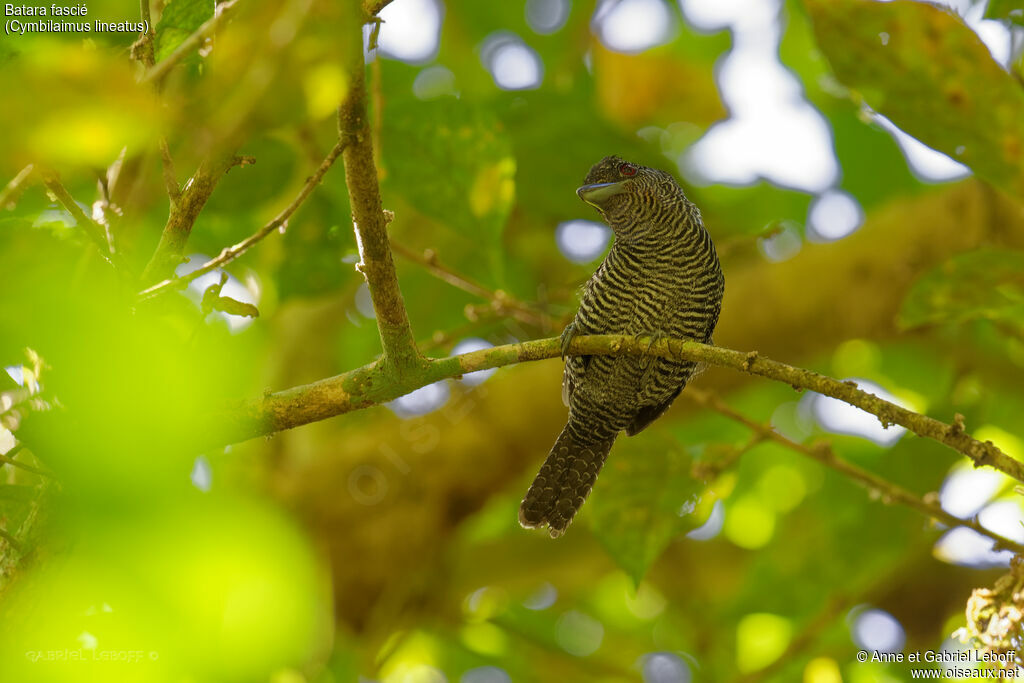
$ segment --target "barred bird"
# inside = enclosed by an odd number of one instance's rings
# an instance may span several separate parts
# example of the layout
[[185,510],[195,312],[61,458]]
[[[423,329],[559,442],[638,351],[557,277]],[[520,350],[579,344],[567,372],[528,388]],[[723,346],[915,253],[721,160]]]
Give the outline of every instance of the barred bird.
[[[597,209],[615,233],[610,252],[584,287],[580,308],[561,336],[563,357],[575,335],[621,334],[659,338],[684,338],[709,344],[719,316],[725,283],[716,252],[699,212],[670,174],[609,155],[593,166],[576,194]],[[519,518],[524,528],[548,527],[551,537],[560,537],[583,504],[620,430],[635,436],[665,412],[695,372],[697,363],[644,356],[568,356],[563,377],[563,400],[570,409],[567,422],[521,504]]]

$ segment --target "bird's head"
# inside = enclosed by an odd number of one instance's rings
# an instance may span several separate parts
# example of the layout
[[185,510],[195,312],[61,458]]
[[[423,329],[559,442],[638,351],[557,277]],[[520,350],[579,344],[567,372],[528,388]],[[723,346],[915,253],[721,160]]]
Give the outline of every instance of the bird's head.
[[607,156],[591,168],[577,194],[582,200],[598,209],[616,234],[627,235],[642,227],[648,217],[657,216],[662,210],[672,209],[674,205],[688,204],[682,189],[671,175],[662,171],[629,162],[617,156]]

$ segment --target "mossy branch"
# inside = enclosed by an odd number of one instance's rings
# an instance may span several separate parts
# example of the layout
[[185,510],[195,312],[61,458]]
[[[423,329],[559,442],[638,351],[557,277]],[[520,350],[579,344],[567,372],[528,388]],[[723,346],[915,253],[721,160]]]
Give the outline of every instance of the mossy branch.
[[371,297],[383,349],[383,355],[379,368],[406,378],[419,376],[426,362],[417,350],[397,278],[387,233],[387,219],[383,210],[366,103],[366,83],[361,24],[358,33],[351,38],[350,71],[349,89],[338,111],[339,132],[345,147],[343,158],[360,260],[356,267],[366,280]]
[[[398,378],[380,361],[337,376],[267,395],[257,400],[247,402],[216,418],[225,420],[228,432],[221,437],[236,441],[269,434],[393,400],[425,385],[475,371],[559,357],[561,353],[559,338],[551,338],[499,346],[436,360],[427,360]],[[990,442],[981,442],[968,435],[959,421],[951,425],[893,404],[858,388],[854,382],[846,382],[749,353],[689,341],[612,335],[574,337],[569,349],[570,355],[643,355],[721,366],[788,384],[797,390],[809,390],[838,399],[875,415],[885,425],[898,424],[918,435],[940,442],[969,457],[975,465],[992,467],[1024,483],[1024,464],[1012,458]]]
[[156,250],[143,272],[142,278],[143,284],[153,284],[171,276],[178,265],[182,262],[184,250],[196,220],[219,181],[234,163],[234,154],[230,152],[222,152],[203,160],[194,174],[181,191],[177,202],[172,204],[169,215]]

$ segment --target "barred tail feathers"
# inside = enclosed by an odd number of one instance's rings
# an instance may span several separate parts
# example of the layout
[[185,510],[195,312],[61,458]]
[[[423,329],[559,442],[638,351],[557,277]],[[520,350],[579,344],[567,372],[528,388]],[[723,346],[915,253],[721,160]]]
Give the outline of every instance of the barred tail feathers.
[[520,525],[529,528],[538,528],[547,524],[551,537],[558,537],[563,533],[585,501],[615,440],[614,436],[606,441],[581,443],[571,434],[567,424],[559,436],[521,503],[519,515]]

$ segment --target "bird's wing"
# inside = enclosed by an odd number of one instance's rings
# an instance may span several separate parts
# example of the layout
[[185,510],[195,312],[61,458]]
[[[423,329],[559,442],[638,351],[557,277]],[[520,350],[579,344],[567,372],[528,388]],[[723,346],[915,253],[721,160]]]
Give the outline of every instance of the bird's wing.
[[661,404],[655,405],[647,405],[641,407],[626,428],[627,435],[632,436],[640,432],[661,416],[669,407],[678,396],[684,386],[681,384],[669,398]]

